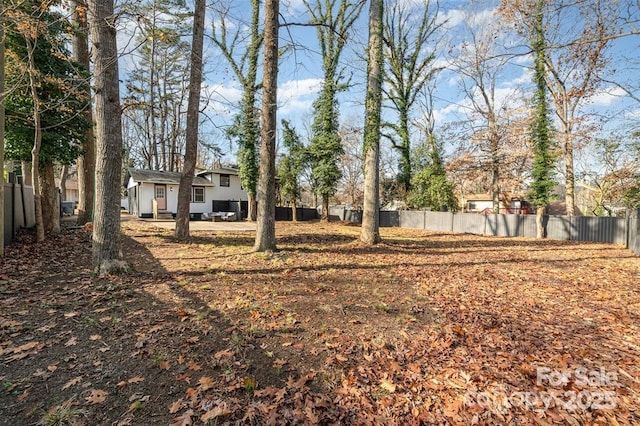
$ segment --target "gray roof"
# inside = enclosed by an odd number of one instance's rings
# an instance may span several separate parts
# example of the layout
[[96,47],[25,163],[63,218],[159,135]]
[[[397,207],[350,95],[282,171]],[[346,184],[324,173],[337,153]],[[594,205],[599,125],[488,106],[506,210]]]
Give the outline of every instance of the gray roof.
[[202,172],[200,173],[204,174],[209,173],[217,174],[221,174],[238,175],[238,170],[234,168],[226,167],[218,167],[220,168],[216,168]]
[[[171,172],[147,170],[136,169],[128,168],[128,174],[134,181],[139,182],[166,184],[172,184],[179,185],[181,173]],[[215,186],[212,182],[200,176],[194,176],[192,185],[197,186]]]

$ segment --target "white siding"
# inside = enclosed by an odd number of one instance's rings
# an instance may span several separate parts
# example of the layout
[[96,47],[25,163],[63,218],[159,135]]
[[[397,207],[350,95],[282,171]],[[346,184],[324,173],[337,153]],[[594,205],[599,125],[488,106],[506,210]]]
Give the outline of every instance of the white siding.
[[230,187],[223,187],[219,186],[220,182],[220,174],[213,174],[213,182],[215,186],[215,192],[212,199],[225,201],[228,200],[236,201],[239,200],[243,201],[247,201],[247,196],[246,192],[241,189],[240,178],[236,175],[230,175]]
[[140,214],[153,214],[152,203],[155,195],[154,192],[154,185],[147,183],[140,183],[138,190],[138,196],[139,210]]

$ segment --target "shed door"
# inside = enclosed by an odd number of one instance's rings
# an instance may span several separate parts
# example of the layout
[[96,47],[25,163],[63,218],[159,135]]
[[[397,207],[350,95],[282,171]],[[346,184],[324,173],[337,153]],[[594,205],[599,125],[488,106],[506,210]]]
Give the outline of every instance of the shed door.
[[166,185],[155,185],[155,198],[157,202],[158,210],[166,210],[167,206],[166,201]]

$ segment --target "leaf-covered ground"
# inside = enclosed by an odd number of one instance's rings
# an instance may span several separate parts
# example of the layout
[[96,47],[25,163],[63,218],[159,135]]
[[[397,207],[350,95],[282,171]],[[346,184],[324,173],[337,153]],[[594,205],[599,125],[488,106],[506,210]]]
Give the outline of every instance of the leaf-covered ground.
[[383,228],[384,243],[371,249],[357,242],[358,226],[278,223],[278,253],[252,254],[253,233],[195,232],[188,243],[174,241],[170,232],[141,221],[123,222],[125,256],[135,268],[129,276],[92,276],[90,269],[90,235],[81,230],[70,230],[43,245],[32,245],[29,234],[8,249],[0,264],[0,425],[50,424],[100,425],[297,424],[640,424],[640,259],[622,247],[585,243],[496,238]]

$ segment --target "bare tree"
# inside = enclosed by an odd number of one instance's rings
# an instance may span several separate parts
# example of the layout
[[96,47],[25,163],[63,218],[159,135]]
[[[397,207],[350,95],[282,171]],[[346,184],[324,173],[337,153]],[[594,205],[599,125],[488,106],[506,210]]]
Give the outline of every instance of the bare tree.
[[94,67],[96,160],[96,198],[93,228],[93,264],[97,273],[113,273],[122,272],[128,269],[127,264],[123,261],[120,244],[120,200],[122,148],[121,109],[120,105],[118,56],[114,7],[113,0],[89,0],[89,21]]
[[197,158],[199,110],[202,76],[204,29],[206,6],[206,0],[196,0],[195,4],[191,58],[191,69],[187,115],[187,124],[186,145],[183,168],[180,179],[176,220],[175,237],[180,238],[187,238],[189,234],[190,204],[192,185]]
[[275,201],[276,197],[275,182],[276,169],[275,164],[276,135],[277,123],[277,88],[278,60],[279,0],[265,0],[264,35],[264,62],[263,93],[261,117],[262,126],[261,131],[260,164],[257,192],[258,202],[257,229],[254,250],[260,252],[276,250],[275,225]]
[[380,134],[381,120],[382,86],[383,48],[382,38],[383,32],[383,0],[371,0],[369,15],[369,46],[368,61],[365,129],[363,150],[365,158],[365,179],[363,213],[363,220],[360,238],[365,244],[376,244],[380,241],[379,226],[379,215],[380,203],[379,194]]
[[506,152],[509,148],[507,133],[511,119],[513,107],[521,95],[517,88],[500,90],[499,85],[508,71],[507,66],[514,56],[509,54],[506,46],[509,33],[504,31],[504,23],[497,19],[490,22],[478,21],[477,17],[484,14],[470,13],[465,20],[467,40],[454,50],[455,55],[451,60],[455,72],[461,77],[459,81],[469,105],[469,111],[465,126],[471,130],[468,140],[472,141],[475,149],[480,150],[479,166],[484,171],[488,171],[490,175],[490,191],[492,196],[494,213],[499,213],[501,186],[501,178],[500,173]]

